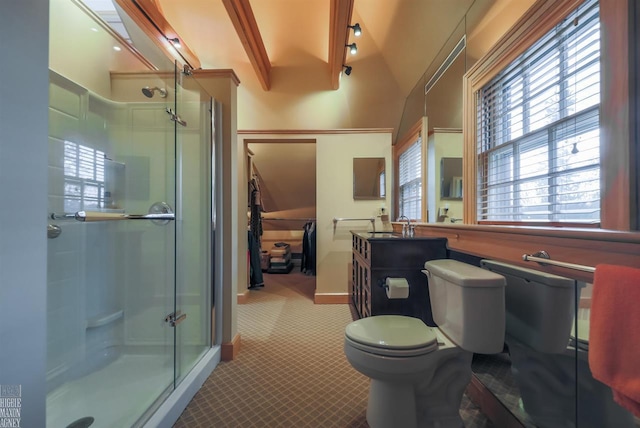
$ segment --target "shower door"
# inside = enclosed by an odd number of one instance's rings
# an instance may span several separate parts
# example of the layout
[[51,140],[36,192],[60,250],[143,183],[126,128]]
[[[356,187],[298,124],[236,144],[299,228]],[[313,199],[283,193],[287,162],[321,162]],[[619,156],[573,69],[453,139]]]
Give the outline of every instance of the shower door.
[[[109,100],[51,71],[50,90],[48,253],[48,289],[47,426],[130,427],[140,425],[175,387],[175,327],[181,320],[176,312],[176,222],[174,216],[176,204],[176,125],[169,110],[175,109],[174,73],[149,73],[112,82],[112,92],[134,99],[122,101],[116,94]],[[154,91],[141,92],[141,88],[161,88]]]
[[212,225],[212,175],[213,171],[212,158],[213,143],[212,120],[212,99],[191,74],[178,69],[176,73],[176,118],[176,145],[177,167],[176,171],[177,189],[176,213],[178,220],[176,224],[177,247],[176,266],[176,315],[181,322],[175,328],[176,339],[176,386],[181,381],[211,346],[212,270],[212,236],[210,232]]

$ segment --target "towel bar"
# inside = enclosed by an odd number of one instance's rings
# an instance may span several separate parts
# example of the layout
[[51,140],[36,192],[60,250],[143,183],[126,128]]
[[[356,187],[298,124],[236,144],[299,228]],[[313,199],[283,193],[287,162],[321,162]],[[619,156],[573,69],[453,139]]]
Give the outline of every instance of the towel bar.
[[337,224],[339,221],[370,221],[372,225],[373,231],[374,233],[375,231],[375,217],[367,218],[342,218],[334,217],[333,220],[333,230],[335,234],[335,232]]
[[525,254],[521,257],[525,261],[532,261],[537,262],[542,265],[550,265],[562,267],[570,269],[593,273],[595,272],[595,268],[590,266],[581,265],[577,264],[551,260],[549,255],[546,251],[542,250],[535,253],[533,255]]

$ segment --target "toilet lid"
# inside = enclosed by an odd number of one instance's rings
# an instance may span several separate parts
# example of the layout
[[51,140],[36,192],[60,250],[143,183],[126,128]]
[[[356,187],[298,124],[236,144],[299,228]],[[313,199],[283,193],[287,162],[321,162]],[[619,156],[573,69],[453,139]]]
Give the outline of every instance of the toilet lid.
[[380,315],[361,319],[353,322],[348,325],[345,331],[347,338],[353,341],[370,347],[386,349],[405,350],[420,348],[432,348],[437,345],[436,332],[434,328],[428,327],[421,319],[404,316],[392,315]]

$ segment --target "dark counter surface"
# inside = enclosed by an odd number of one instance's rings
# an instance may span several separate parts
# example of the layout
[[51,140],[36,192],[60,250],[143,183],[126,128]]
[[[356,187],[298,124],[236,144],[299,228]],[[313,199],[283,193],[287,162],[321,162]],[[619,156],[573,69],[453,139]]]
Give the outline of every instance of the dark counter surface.
[[384,232],[361,232],[351,231],[352,234],[368,240],[410,240],[417,241],[415,240],[429,241],[445,239],[444,237],[434,237],[416,236],[412,237],[404,236],[400,233]]

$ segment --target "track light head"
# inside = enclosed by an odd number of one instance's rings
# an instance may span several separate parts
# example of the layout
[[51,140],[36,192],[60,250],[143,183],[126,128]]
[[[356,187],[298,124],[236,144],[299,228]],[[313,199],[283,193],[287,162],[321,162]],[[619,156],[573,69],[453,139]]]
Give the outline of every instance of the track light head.
[[352,28],[354,31],[354,36],[359,37],[362,33],[361,27],[360,27],[359,23],[357,23],[352,26],[350,25],[349,24],[348,28]]
[[351,74],[352,70],[352,66],[348,66],[344,65],[343,66],[345,69],[344,73],[348,76]]
[[356,43],[351,43],[353,44],[348,44],[344,46],[350,48],[350,53],[354,55],[357,53],[357,47]]
[[179,38],[175,37],[177,38],[167,38],[167,42],[168,40],[174,47],[178,49],[182,47],[181,46]]

